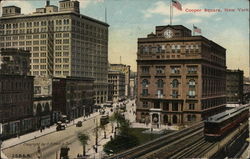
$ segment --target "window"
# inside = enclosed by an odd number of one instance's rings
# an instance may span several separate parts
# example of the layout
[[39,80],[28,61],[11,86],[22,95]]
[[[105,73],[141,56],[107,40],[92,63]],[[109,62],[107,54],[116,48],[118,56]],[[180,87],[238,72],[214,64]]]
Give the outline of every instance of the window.
[[143,107],[148,107],[148,102],[147,101],[143,101]]
[[171,66],[171,73],[176,74],[180,74],[180,67],[178,66]]
[[142,81],[142,85],[144,88],[148,88],[148,85],[149,83],[147,79],[145,79]]
[[172,88],[178,88],[179,83],[177,79],[174,79],[172,82]]
[[190,81],[189,79],[189,88],[195,88],[195,80],[191,79]]
[[165,67],[163,66],[156,66],[156,73],[159,74],[164,74],[164,71]]
[[172,111],[178,111],[178,102],[173,102],[172,105]]
[[147,96],[148,94],[148,89],[143,89],[142,92],[142,96]]
[[160,103],[161,102],[158,101],[154,102],[154,108],[160,108]]
[[195,104],[193,103],[189,103],[189,110],[194,110],[195,108]]
[[163,80],[161,79],[160,78],[157,82],[157,87],[159,88],[163,88],[164,84]]
[[195,66],[191,66],[187,68],[188,70],[188,74],[196,74],[197,72],[197,67]]
[[188,93],[189,98],[194,98],[195,96],[195,90],[189,90]]
[[172,98],[178,98],[178,91],[176,90],[172,90]]
[[163,110],[169,110],[169,103],[167,102],[163,102]]
[[163,89],[158,89],[157,92],[157,98],[163,98]]
[[142,73],[144,74],[148,74],[149,72],[149,67],[142,66],[141,69]]

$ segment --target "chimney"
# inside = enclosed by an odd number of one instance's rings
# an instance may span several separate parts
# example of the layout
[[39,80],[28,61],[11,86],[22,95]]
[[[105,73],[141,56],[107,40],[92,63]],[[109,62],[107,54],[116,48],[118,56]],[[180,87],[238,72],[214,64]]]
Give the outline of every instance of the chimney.
[[46,6],[49,6],[50,4],[50,0],[46,0]]

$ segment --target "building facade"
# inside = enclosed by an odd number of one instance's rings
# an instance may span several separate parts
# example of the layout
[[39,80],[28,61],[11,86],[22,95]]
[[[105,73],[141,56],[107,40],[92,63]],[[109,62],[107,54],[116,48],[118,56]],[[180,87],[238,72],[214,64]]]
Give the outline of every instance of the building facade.
[[0,74],[9,74],[26,75],[30,75],[30,53],[31,52],[27,51],[16,49],[7,48],[7,49],[2,48],[1,50],[0,48]]
[[52,105],[53,111],[58,111],[67,116],[68,120],[72,120],[79,117],[88,115],[92,113],[93,112],[94,98],[94,81],[92,78],[74,77],[68,77],[66,78],[53,78],[52,83]]
[[125,96],[128,97],[130,96],[130,76],[131,72],[130,67],[129,65],[119,64],[110,64],[110,68],[109,68],[110,70],[119,71],[125,74]]
[[33,95],[33,80],[34,82],[33,76],[29,76],[29,65],[30,59],[29,61],[30,54],[26,51],[14,49],[1,49],[0,60],[1,58],[0,77],[0,124],[2,132],[2,138],[8,138],[17,135],[23,134],[29,131],[36,129],[36,119],[34,119],[32,115]]
[[95,103],[102,103],[107,100],[108,59],[108,24],[81,14],[79,8],[79,1],[63,0],[59,2],[59,7],[52,5],[50,5],[48,0],[44,8],[37,8],[36,11],[31,14],[21,14],[21,8],[14,6],[9,6],[3,7],[3,14],[0,20],[0,48],[17,48],[30,51],[32,55],[31,58],[31,75],[36,76],[43,76],[64,77],[68,76],[85,77],[90,77],[95,79]]
[[130,79],[130,98],[134,99],[136,97],[137,93],[137,73],[135,72],[131,72]]
[[228,105],[233,104],[242,104],[243,102],[243,82],[244,72],[241,70],[227,70],[226,75],[226,87],[227,99],[227,103]]
[[58,121],[59,117],[58,114],[56,117],[55,115],[60,113],[53,113],[52,110],[52,78],[49,78],[45,76],[36,76],[34,79],[34,91],[33,110],[33,117],[34,115],[37,119],[37,127],[39,128],[43,128],[51,125],[55,122]]
[[137,64],[138,89],[137,94],[137,99],[136,118],[138,122],[143,122],[150,123],[155,126],[159,126],[162,124],[173,124],[178,125],[187,124],[203,120],[209,116],[222,111],[225,109],[226,101],[226,50],[222,47],[214,42],[202,36],[191,36],[191,30],[181,25],[168,25],[166,26],[156,26],[156,32],[150,34],[145,38],[139,38],[138,41]]
[[111,101],[115,102],[119,102],[117,101],[125,99],[125,75],[124,73],[120,71],[116,71],[110,70],[108,76],[108,80],[110,84],[111,86],[112,84],[113,89],[110,89],[114,92],[110,94],[113,94],[113,100]]

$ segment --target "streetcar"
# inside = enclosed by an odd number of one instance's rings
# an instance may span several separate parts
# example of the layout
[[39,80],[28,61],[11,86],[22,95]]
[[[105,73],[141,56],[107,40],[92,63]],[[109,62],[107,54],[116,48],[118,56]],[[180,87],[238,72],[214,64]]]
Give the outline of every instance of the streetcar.
[[221,113],[215,115],[210,117],[206,120],[204,122],[204,135],[207,140],[219,140],[221,139],[229,133],[236,129],[236,128],[240,126],[244,123],[248,122],[249,112],[249,107],[247,106],[239,106],[241,107],[234,108]]

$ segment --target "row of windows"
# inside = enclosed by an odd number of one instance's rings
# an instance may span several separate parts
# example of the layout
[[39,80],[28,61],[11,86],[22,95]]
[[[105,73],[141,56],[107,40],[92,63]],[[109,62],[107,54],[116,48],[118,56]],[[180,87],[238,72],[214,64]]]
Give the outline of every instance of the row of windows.
[[[170,83],[173,89],[174,88],[178,88],[178,87],[180,83],[177,79],[173,79],[171,83]],[[164,82],[162,79],[158,79],[160,80],[156,80],[158,81],[156,82],[157,88],[163,88],[165,83]],[[194,79],[190,79],[188,82],[189,89],[190,88],[195,88],[196,83]],[[142,82],[142,87],[144,88],[148,88],[149,86],[149,81],[147,79],[143,79]]]
[[[179,105],[178,102],[158,102],[154,102],[153,104],[154,108],[162,109],[162,110],[166,111],[170,111],[170,103],[171,103],[172,107],[171,111],[172,110],[175,111],[178,111],[179,110],[178,105]],[[196,104],[194,103],[187,103],[188,109],[189,110],[195,110],[196,108]],[[142,101],[142,107],[147,108],[149,107],[150,102],[146,101]]]
[[[36,21],[34,22],[23,22],[19,23],[5,24],[0,24],[0,29],[12,29],[12,28],[14,29],[19,27],[21,28],[30,27],[35,26],[33,27],[43,26],[47,26],[47,21]],[[55,24],[58,25],[68,25],[69,23],[69,19],[64,19],[62,20],[55,20]]]
[[200,46],[198,45],[171,45],[167,44],[169,45],[165,45],[149,46],[140,46],[139,51],[141,54],[152,53],[161,53],[165,52],[166,49],[167,52],[171,50],[172,52],[176,53],[180,53],[181,51],[181,47],[185,47],[186,52],[188,53],[189,51],[198,50],[199,50]]
[[21,81],[23,82],[18,81],[14,81],[4,80],[5,81],[0,81],[0,91],[11,90],[27,90],[31,89],[32,85],[31,87],[32,83],[28,81]]
[[[170,70],[172,74],[180,74],[181,72],[181,67],[179,66],[170,66]],[[190,74],[196,74],[197,72],[198,67],[196,66],[187,66],[187,73]],[[166,67],[164,66],[156,66],[155,69],[156,73],[159,74],[164,74],[166,70]],[[149,66],[142,66],[141,69],[142,74],[149,74],[151,69],[150,68]]]

